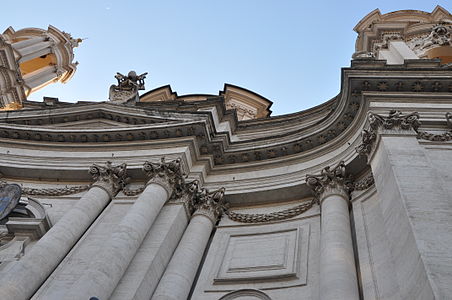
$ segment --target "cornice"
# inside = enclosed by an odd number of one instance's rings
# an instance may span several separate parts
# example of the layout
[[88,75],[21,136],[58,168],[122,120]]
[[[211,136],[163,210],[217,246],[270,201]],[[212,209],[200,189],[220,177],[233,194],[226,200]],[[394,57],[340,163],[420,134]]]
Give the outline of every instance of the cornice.
[[[81,143],[94,143],[126,142],[144,140],[159,140],[171,142],[173,138],[195,137],[200,155],[212,156],[215,166],[231,166],[237,164],[243,165],[288,157],[338,143],[338,137],[358,129],[354,121],[362,110],[364,93],[401,93],[405,94],[430,93],[442,94],[452,92],[452,69],[431,66],[427,68],[415,68],[404,66],[381,68],[380,62],[376,61],[350,68],[343,69],[341,94],[333,100],[310,110],[285,116],[247,122],[245,128],[239,122],[235,134],[248,131],[256,131],[244,140],[232,142],[230,134],[226,132],[219,132],[214,123],[212,113],[205,111],[190,111],[198,107],[196,103],[190,103],[185,106],[180,102],[175,110],[174,106],[168,107],[161,103],[155,106],[152,102],[134,107],[103,103],[54,109],[37,110],[13,112],[7,115],[0,113],[0,135],[3,139],[24,140],[32,142]],[[124,123],[129,127],[84,129],[57,128],[51,126],[50,122],[72,122],[86,118],[91,113],[99,117]],[[222,99],[202,100],[204,106],[212,102],[217,108]],[[302,124],[311,114],[317,115],[318,119],[311,119],[307,126]],[[270,127],[276,128],[270,136],[260,134]],[[329,114],[319,113],[327,107]],[[225,116],[223,108],[218,114]],[[423,64],[417,63],[418,67]]]

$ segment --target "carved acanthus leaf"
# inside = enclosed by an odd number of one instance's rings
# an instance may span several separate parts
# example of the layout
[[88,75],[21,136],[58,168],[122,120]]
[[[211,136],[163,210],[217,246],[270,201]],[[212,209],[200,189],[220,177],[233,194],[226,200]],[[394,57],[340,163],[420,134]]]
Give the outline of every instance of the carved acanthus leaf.
[[181,161],[180,158],[170,161],[166,162],[164,157],[162,157],[161,162],[157,163],[146,161],[143,166],[143,170],[146,174],[148,178],[148,183],[153,182],[157,183],[165,187],[169,193],[171,197],[177,197],[181,196],[184,190],[185,182],[185,177],[182,171]]
[[371,130],[378,130],[379,128],[390,129],[400,129],[405,130],[414,129],[416,132],[420,125],[419,116],[418,112],[414,112],[407,115],[403,115],[401,111],[395,110],[391,110],[388,116],[386,117],[370,112],[368,114],[368,119],[370,126]]
[[322,194],[332,189],[339,189],[344,191],[344,193],[349,194],[353,189],[353,185],[350,176],[346,176],[345,167],[344,161],[341,161],[337,166],[332,169],[329,165],[322,170],[320,175],[306,175],[306,181],[307,185],[313,190],[315,196],[319,199],[322,197]]
[[396,130],[410,130],[412,129],[417,132],[420,125],[419,115],[416,111],[407,115],[403,115],[400,111],[396,110],[391,110],[388,116],[386,117],[370,112],[369,111],[368,116],[369,128],[362,131],[362,143],[355,150],[361,155],[366,156],[370,154],[373,148],[374,143],[377,138],[378,131],[382,129],[389,130],[393,129]]
[[218,218],[225,212],[227,208],[227,204],[224,202],[224,198],[225,188],[221,188],[215,191],[211,192],[204,188],[199,189],[194,198],[194,204],[195,214],[201,214],[206,216],[212,220],[215,223]]
[[92,177],[94,181],[93,186],[98,186],[103,188],[109,192],[113,196],[115,195],[127,184],[128,180],[126,169],[127,165],[124,163],[117,166],[113,166],[111,162],[108,160],[104,167],[96,164],[92,165],[89,170],[89,173]]

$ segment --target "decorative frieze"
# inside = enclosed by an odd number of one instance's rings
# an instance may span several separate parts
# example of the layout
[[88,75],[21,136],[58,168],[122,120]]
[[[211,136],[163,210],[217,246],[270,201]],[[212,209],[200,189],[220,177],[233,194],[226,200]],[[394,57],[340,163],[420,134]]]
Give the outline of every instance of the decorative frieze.
[[127,183],[129,178],[127,176],[126,168],[126,164],[124,163],[117,166],[113,166],[111,162],[108,160],[104,167],[96,164],[92,165],[89,170],[89,174],[91,175],[94,181],[93,186],[97,186],[105,190],[109,193],[111,197],[115,196]]
[[330,194],[339,194],[343,196],[348,199],[350,193],[353,189],[353,185],[350,176],[346,176],[345,166],[345,162],[341,161],[337,166],[332,169],[329,165],[322,170],[320,175],[306,175],[306,181],[307,185],[311,188],[319,202],[321,202],[321,199]]

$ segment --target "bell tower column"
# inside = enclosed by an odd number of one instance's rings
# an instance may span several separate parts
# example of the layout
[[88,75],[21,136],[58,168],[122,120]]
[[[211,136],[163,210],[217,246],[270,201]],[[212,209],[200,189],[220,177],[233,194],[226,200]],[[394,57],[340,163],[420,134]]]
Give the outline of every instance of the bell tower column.
[[[71,35],[50,25],[47,30],[36,28],[27,28],[16,31],[10,26],[0,37],[0,53],[5,55],[7,64],[3,66],[9,71],[0,75],[0,109],[20,109],[23,101],[32,93],[51,83],[57,82],[66,83],[73,75],[76,69],[77,62],[73,63],[74,54],[74,50],[82,40],[80,39],[74,39]],[[6,73],[8,78],[2,78]]]

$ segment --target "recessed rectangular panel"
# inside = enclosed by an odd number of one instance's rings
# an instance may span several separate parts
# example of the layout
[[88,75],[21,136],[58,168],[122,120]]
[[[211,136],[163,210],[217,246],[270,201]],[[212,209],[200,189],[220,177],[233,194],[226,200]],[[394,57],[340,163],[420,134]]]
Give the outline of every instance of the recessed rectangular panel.
[[294,228],[289,230],[264,233],[230,235],[221,265],[215,281],[220,282],[243,280],[258,279],[262,280],[296,276],[299,256],[299,245],[301,237],[300,232],[301,228]]

